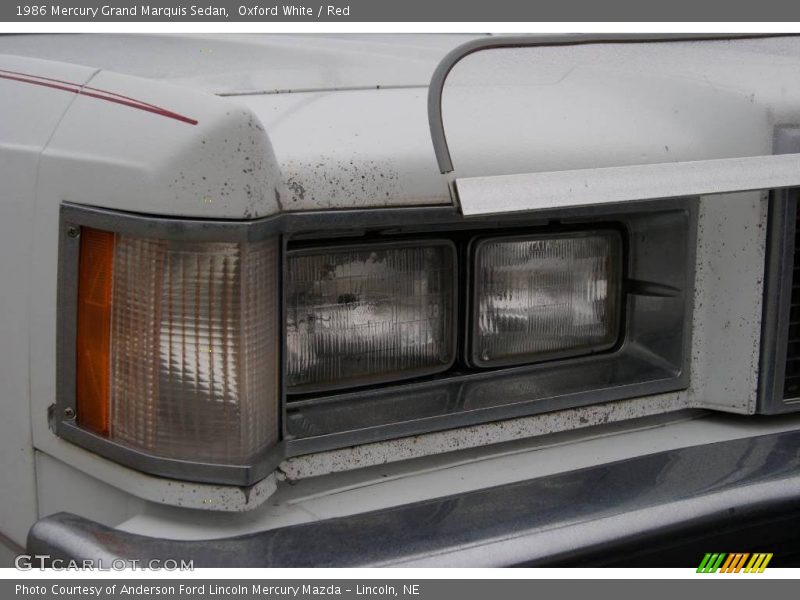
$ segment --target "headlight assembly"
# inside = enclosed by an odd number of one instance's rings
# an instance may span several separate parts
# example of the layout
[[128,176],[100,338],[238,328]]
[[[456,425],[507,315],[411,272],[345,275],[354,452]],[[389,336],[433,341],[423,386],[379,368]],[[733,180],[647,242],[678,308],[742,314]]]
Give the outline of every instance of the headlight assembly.
[[692,280],[695,213],[691,202],[676,200],[645,208],[630,206],[608,215],[556,220],[526,218],[464,220],[443,209],[372,211],[325,215],[287,214],[250,222],[196,221],[115,212],[63,204],[59,262],[58,398],[52,409],[52,428],[60,436],[106,458],[154,475],[248,487],[269,474],[287,457],[685,388],[688,381],[687,342]]

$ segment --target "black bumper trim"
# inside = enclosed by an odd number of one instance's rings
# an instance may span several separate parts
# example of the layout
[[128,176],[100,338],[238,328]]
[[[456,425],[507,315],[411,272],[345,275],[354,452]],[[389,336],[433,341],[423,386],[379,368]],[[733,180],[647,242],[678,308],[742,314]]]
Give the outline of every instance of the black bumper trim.
[[800,430],[678,449],[487,489],[355,515],[221,539],[197,541],[179,541],[146,537],[116,530],[71,514],[59,513],[39,520],[28,534],[28,552],[66,560],[101,559],[105,565],[118,558],[141,561],[175,559],[194,560],[194,567],[327,567],[409,565],[420,566],[487,566],[597,562],[591,557],[606,556],[638,542],[671,540],[744,523],[800,512]]

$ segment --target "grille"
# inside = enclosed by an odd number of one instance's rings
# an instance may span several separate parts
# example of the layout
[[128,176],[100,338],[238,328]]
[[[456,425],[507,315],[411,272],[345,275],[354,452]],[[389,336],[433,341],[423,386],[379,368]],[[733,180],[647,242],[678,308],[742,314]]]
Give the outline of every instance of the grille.
[[[789,315],[783,395],[784,400],[796,399],[800,398],[800,236],[795,233],[794,242]],[[797,232],[800,224],[800,214],[795,205],[794,212],[795,232]]]

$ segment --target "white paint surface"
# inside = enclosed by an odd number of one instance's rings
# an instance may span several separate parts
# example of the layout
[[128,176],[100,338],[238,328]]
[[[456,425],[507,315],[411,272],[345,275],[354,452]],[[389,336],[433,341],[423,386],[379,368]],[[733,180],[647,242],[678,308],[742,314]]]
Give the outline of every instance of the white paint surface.
[[[464,460],[464,448],[525,438],[612,421],[677,410],[706,401],[744,412],[751,410],[756,372],[752,353],[757,344],[765,214],[758,193],[702,200],[698,282],[695,337],[691,390],[434,434],[424,440],[400,440],[296,459],[283,465],[292,478],[341,472],[285,487],[266,502],[268,484],[257,502],[241,502],[242,490],[224,485],[187,493],[187,485],[136,473],[57,438],[47,429],[46,408],[55,400],[55,284],[58,204],[66,200],[125,210],[185,216],[239,218],[272,214],[280,208],[269,191],[281,183],[299,182],[314,192],[297,209],[406,205],[448,202],[445,179],[437,175],[425,129],[423,93],[414,89],[262,96],[236,100],[215,98],[192,89],[103,72],[91,82],[199,118],[200,129],[128,108],[38,88],[23,99],[13,94],[0,95],[19,118],[0,122],[1,170],[17,189],[1,198],[3,240],[19,251],[6,256],[2,272],[20,285],[3,298],[2,333],[16,342],[2,349],[3,416],[0,466],[16,483],[2,486],[1,530],[22,538],[36,513],[30,433],[18,423],[27,423],[30,396],[35,445],[39,448],[40,513],[66,508],[99,514],[110,523],[127,518],[102,500],[113,496],[134,515],[126,527],[142,527],[159,535],[217,535],[296,522],[418,498],[423,494],[481,487],[487,481],[509,481],[566,468],[620,455],[610,451],[648,452],[645,438],[628,438],[604,451],[577,443],[585,433],[577,431],[569,448],[573,463],[563,460],[563,447],[549,460],[542,454],[526,454],[511,469],[482,460],[506,452],[499,445],[468,450],[473,459],[461,472],[450,467]],[[491,176],[542,169],[551,171],[768,155],[775,118],[789,122],[799,116],[797,106],[771,91],[756,97],[689,77],[679,85],[642,85],[642,73],[616,80],[601,72],[588,75],[576,88],[555,87],[556,80],[543,82],[536,98],[513,95],[522,113],[500,112],[502,128],[488,128],[468,110],[487,108],[486,90],[473,96],[478,104],[450,109],[446,116],[454,147],[454,159],[462,177]],[[254,182],[257,200],[246,194],[247,178],[238,175],[247,154],[231,161],[242,138],[267,161]],[[348,174],[350,159],[362,170],[395,172],[394,183],[377,183],[358,194],[348,181],[335,181]],[[29,61],[25,67],[45,76],[89,79],[95,71]],[[284,178],[278,177],[264,132],[241,134],[259,121],[271,132]],[[404,485],[373,493],[369,488],[386,473],[403,473]],[[761,419],[731,428],[726,435],[751,435],[765,424]],[[704,420],[692,440],[707,440],[711,427]],[[162,506],[161,502],[214,510],[201,513],[190,509]],[[231,196],[220,193],[226,182],[238,191]],[[790,59],[791,92],[798,80]],[[220,511],[255,508],[239,516]],[[3,68],[13,68],[17,59],[4,58]],[[407,459],[438,452],[420,462]],[[35,131],[37,139],[14,138]],[[794,423],[791,417],[778,421],[782,427]],[[37,122],[27,110],[42,113]]]
[[504,49],[473,53],[455,66],[447,80],[443,96],[443,119],[457,178],[476,177],[771,155],[773,125],[800,122],[800,40],[796,36],[770,39],[658,44],[594,44],[521,49]]
[[458,197],[462,212],[468,216],[590,206],[674,197],[706,195],[766,189],[777,189],[800,185],[800,154],[721,159],[615,167],[457,179]]
[[287,211],[296,211],[350,208],[412,206],[424,204],[451,204],[451,199],[446,182],[437,169],[427,122],[426,102],[427,88],[414,88],[245,96],[236,99],[259,116],[268,132],[288,191],[282,208]]
[[[54,94],[48,88],[24,85],[5,79],[0,79],[0,104],[3,108],[0,123],[0,237],[2,244],[0,251],[0,416],[0,532],[18,544],[24,544],[28,528],[37,515],[30,405],[30,379],[49,378],[53,372],[30,367],[30,332],[37,325],[38,315],[30,308],[36,282],[31,275],[30,266],[35,249],[34,226],[36,179],[41,152],[59,121],[74,99],[72,94]],[[73,66],[14,58],[0,61],[0,69],[7,71],[25,71],[35,66],[44,77],[67,77],[83,82],[92,76],[93,70]],[[37,416],[45,417],[46,411]]]
[[700,204],[699,213],[690,387],[688,397],[692,405],[751,415],[755,410],[759,368],[765,251],[767,230],[767,197],[766,193],[745,193],[704,197]]
[[177,84],[206,92],[218,94],[361,87],[426,86],[437,63],[451,48],[479,36],[469,35],[274,35],[255,34],[235,35],[146,35],[101,35],[36,35],[0,37],[0,52],[87,65],[124,74]]
[[[262,504],[276,490],[276,476],[272,474],[249,488],[226,485],[206,484],[153,476],[125,467],[61,441],[66,445],[61,453],[53,453],[58,459],[42,452],[37,452],[37,479],[40,502],[40,516],[61,510],[68,510],[89,516],[93,511],[90,504],[82,508],[80,498],[86,495],[102,499],[111,489],[122,495],[117,503],[123,508],[126,501],[137,506],[143,505],[142,501],[204,511],[239,512],[247,511]],[[79,453],[72,455],[69,448],[77,448]],[[70,462],[59,460],[63,455],[69,458]]]
[[[44,150],[39,176],[40,200],[50,206],[63,201],[142,213],[204,218],[253,218],[272,215],[280,211],[281,180],[270,142],[259,119],[249,110],[232,99],[225,99],[177,86],[100,71],[91,80],[91,86],[152,104],[198,122],[194,124],[144,110],[83,95],[77,96]],[[54,95],[67,93],[50,90]]]

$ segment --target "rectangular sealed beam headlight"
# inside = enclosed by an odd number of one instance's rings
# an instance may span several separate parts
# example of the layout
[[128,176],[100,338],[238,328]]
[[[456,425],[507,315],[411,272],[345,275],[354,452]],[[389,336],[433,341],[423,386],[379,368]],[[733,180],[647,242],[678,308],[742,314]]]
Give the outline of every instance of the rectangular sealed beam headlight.
[[457,262],[454,244],[445,240],[422,240],[417,242],[381,243],[297,250],[289,252],[287,260],[286,303],[286,340],[287,384],[289,392],[306,392],[378,383],[434,373],[448,369],[455,357],[456,282]]
[[611,348],[617,342],[620,320],[622,267],[622,240],[618,231],[599,231],[482,239],[475,244],[473,325],[470,360],[476,365],[485,367],[519,364],[586,354]]
[[76,404],[78,425],[123,446],[158,457],[216,464],[244,465],[278,439],[279,365],[279,294],[278,290],[279,246],[276,239],[257,242],[187,242],[135,236],[82,227],[80,245],[76,345]]

